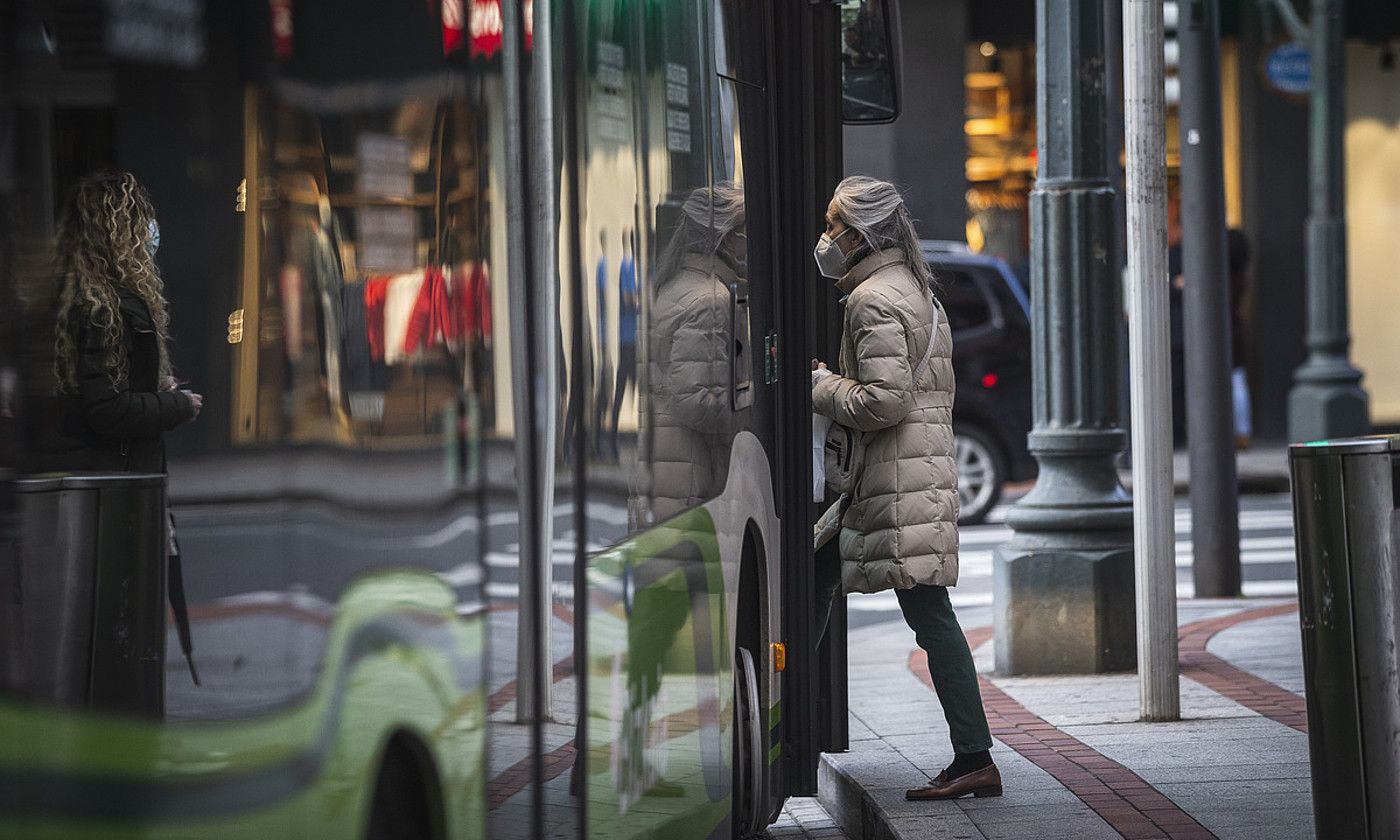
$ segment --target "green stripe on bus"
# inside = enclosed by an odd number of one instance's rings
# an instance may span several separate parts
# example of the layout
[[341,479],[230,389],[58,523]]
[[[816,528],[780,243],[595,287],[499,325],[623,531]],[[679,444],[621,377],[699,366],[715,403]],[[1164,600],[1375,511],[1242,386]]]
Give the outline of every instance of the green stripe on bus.
[[781,720],[781,707],[780,702],[770,707],[769,714],[769,724],[770,730],[777,727]]

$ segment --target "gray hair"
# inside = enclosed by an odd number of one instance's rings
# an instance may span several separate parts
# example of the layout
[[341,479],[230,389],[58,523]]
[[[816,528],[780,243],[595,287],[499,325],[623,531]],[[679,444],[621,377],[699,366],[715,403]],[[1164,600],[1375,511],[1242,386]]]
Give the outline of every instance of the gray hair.
[[920,249],[918,236],[902,196],[896,187],[888,182],[867,176],[857,175],[845,178],[837,186],[833,195],[833,203],[837,216],[848,226],[855,229],[872,250],[898,249],[903,251],[907,266],[916,278],[927,284],[933,284],[934,280]]
[[682,205],[679,222],[675,233],[663,252],[658,276],[663,284],[679,271],[684,257],[688,254],[707,256],[714,254],[727,236],[745,225],[745,203],[743,187],[723,180],[712,187],[701,187],[692,191]]

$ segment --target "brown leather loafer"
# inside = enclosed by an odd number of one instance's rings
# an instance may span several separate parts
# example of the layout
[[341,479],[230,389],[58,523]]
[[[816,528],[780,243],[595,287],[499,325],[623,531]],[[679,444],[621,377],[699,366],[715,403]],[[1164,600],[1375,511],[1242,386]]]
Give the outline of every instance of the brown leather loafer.
[[946,777],[946,771],[940,773],[930,786],[906,790],[906,800],[935,800],[959,798],[970,793],[976,797],[1000,797],[1003,792],[1002,780],[998,769],[994,764],[949,781]]

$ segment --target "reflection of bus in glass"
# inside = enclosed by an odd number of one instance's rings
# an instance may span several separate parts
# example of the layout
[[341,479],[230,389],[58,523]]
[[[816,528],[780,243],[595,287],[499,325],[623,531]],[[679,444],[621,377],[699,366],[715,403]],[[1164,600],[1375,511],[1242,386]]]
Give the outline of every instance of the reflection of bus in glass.
[[[774,818],[785,796],[815,792],[817,749],[840,745],[844,710],[824,691],[811,623],[808,358],[832,341],[835,306],[815,277],[808,252],[839,163],[838,19],[834,7],[699,0],[613,2],[274,0],[264,3],[109,4],[53,15],[45,3],[22,3],[13,37],[29,106],[16,109],[15,171],[0,178],[15,226],[3,279],[24,306],[26,396],[50,393],[42,316],[54,289],[43,255],[64,190],[87,170],[110,165],[135,172],[156,204],[177,374],[206,396],[200,420],[169,435],[169,497],[179,549],[150,538],[159,589],[138,602],[168,628],[152,701],[144,708],[112,706],[91,662],[76,668],[37,655],[41,635],[62,632],[77,660],[108,632],[105,589],[56,578],[51,558],[66,550],[73,579],[111,581],[108,558],[56,537],[55,510],[103,535],[101,520],[74,514],[80,480],[6,474],[7,548],[0,631],[19,628],[0,649],[0,787],[27,792],[0,803],[0,836],[697,837],[750,834]],[[52,603],[96,617],[85,625],[64,625]],[[26,462],[9,425],[0,456]],[[188,664],[178,637],[185,617],[193,643]]]

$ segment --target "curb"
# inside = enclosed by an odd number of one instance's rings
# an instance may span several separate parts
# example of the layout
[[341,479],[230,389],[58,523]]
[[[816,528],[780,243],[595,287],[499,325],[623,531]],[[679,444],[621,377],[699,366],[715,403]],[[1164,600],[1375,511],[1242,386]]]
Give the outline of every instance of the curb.
[[[1238,495],[1262,494],[1269,495],[1291,492],[1291,484],[1289,476],[1284,474],[1241,474],[1237,476]],[[1189,496],[1190,483],[1188,475],[1178,472],[1174,476],[1174,493],[1178,496]],[[1131,491],[1132,487],[1132,471],[1119,470],[1120,481],[1124,488]]]
[[823,753],[818,771],[818,801],[839,825],[851,840],[901,840],[901,835],[890,823],[890,818],[880,803],[870,796],[857,780]]

